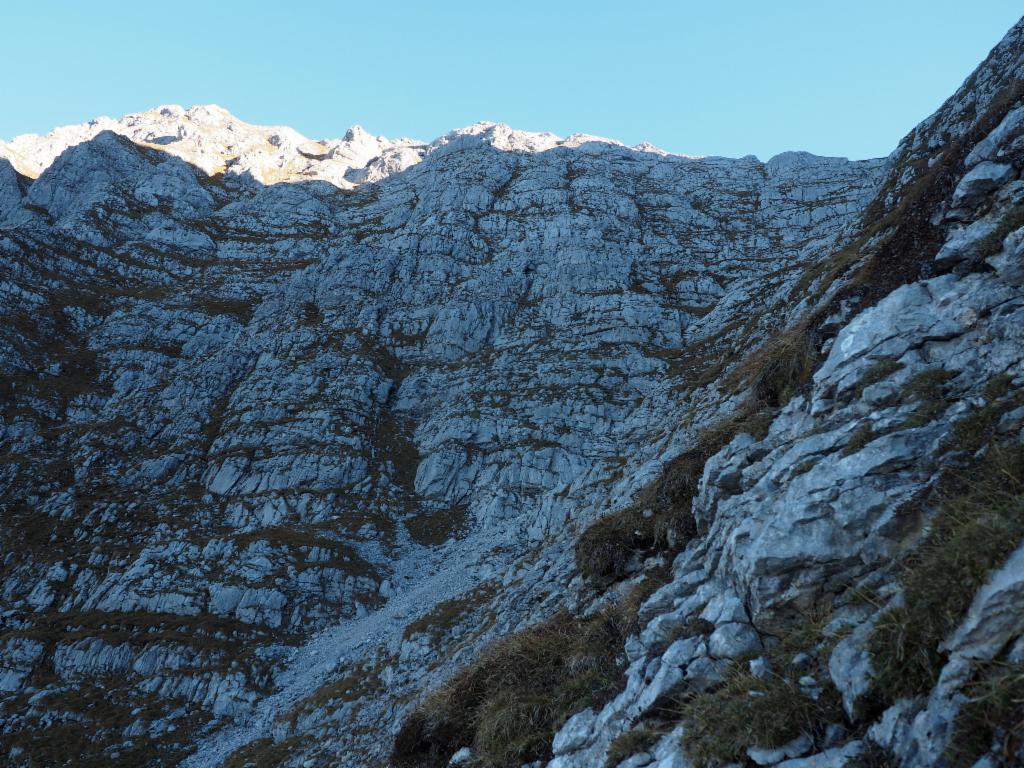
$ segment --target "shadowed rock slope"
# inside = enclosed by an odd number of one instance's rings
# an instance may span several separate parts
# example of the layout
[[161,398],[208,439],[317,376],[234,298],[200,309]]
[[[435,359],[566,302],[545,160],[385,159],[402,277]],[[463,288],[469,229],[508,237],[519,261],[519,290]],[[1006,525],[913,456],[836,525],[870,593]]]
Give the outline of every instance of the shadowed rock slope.
[[855,162],[791,152],[771,159],[688,158],[588,137],[560,138],[481,123],[424,145],[350,136],[317,145],[342,165],[327,167],[302,136],[247,125],[214,108],[167,108],[126,118],[111,130],[67,129],[2,145],[0,171],[0,505],[4,516],[0,653],[0,740],[11,765],[365,766],[548,765],[552,768],[743,764],[803,766],[1012,764],[1019,756],[1024,574],[1020,559],[1024,338],[1024,26],[1018,24],[948,102],[884,160]]

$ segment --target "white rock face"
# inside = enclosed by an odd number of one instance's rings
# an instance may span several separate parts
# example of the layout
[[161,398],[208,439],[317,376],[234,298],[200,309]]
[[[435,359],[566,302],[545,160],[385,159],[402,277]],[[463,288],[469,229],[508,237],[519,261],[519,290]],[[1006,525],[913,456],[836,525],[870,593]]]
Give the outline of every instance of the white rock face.
[[[426,153],[450,151],[467,143],[484,142],[502,151],[537,153],[558,147],[577,148],[589,143],[623,147],[620,142],[576,133],[564,140],[554,134],[519,131],[502,124],[483,122],[446,134],[429,145],[410,139],[392,140],[371,134],[356,124],[339,139],[312,140],[285,126],[260,126],[243,122],[218,105],[200,105],[185,109],[177,105],[165,105],[144,112],[129,114],[117,120],[102,116],[85,124],[58,128],[45,135],[25,134],[0,143],[0,160],[6,160],[17,172],[35,179],[67,149],[91,140],[106,130],[125,137],[137,144],[168,153],[184,160],[211,175],[225,172],[249,176],[264,184],[313,180],[322,180],[344,189],[380,180],[420,162]],[[640,145],[636,150],[668,156],[665,152],[650,145]]]
[[[232,713],[194,759],[212,765],[236,748],[276,732],[277,721],[354,663],[387,670],[389,696],[364,697],[348,751],[386,753],[396,705],[476,652],[485,640],[570,600],[572,530],[628,497],[691,432],[678,425],[696,397],[716,408],[717,396],[693,389],[685,350],[703,339],[727,346],[741,317],[761,336],[804,266],[841,245],[886,172],[887,164],[793,155],[771,161],[685,158],[578,136],[566,141],[483,123],[448,135],[424,149],[422,162],[346,192],[351,183],[260,184],[256,178],[278,155],[241,154],[249,174],[206,175],[225,148],[232,118],[216,111],[157,112],[103,131],[63,151],[15,202],[0,239],[3,294],[12,298],[1,350],[15,389],[1,437],[9,454],[38,455],[42,472],[5,464],[10,512],[30,530],[29,511],[67,527],[46,551],[19,546],[4,588],[14,627],[27,633],[43,614],[85,616],[77,637],[90,638],[110,621],[149,626],[146,646],[79,643],[60,652],[65,677],[88,689],[101,670],[124,670],[125,695],[137,709],[143,696],[183,696],[213,715]],[[461,653],[437,653],[443,637],[405,631],[441,603],[493,590],[486,622],[454,626]],[[207,677],[186,666],[155,667],[140,660],[149,652],[176,653],[190,636]],[[753,639],[739,623],[716,634],[713,647],[739,654]],[[161,133],[180,123],[180,144],[154,142],[143,126],[154,119]],[[289,659],[282,641],[307,643]],[[326,712],[303,715],[310,726]]]
[[[895,765],[940,766],[968,685],[984,663],[1018,663],[1024,616],[1024,569],[1019,548],[991,575],[942,649],[949,659],[928,698],[898,701],[875,722],[864,721],[860,706],[875,684],[868,641],[882,612],[902,599],[891,566],[921,540],[926,522],[908,515],[909,504],[935,485],[945,466],[964,460],[948,447],[954,430],[993,402],[984,385],[1005,376],[1007,392],[993,439],[1014,444],[1024,440],[1024,410],[1017,401],[1024,386],[1024,251],[1016,176],[1024,161],[1024,147],[1016,145],[1018,109],[1011,100],[1007,114],[989,134],[965,121],[965,103],[982,115],[984,102],[1021,72],[1024,24],[1016,26],[972,80],[991,89],[961,91],[905,141],[894,155],[894,175],[911,184],[900,163],[931,155],[930,166],[942,162],[942,145],[932,143],[932,133],[955,130],[979,143],[966,147],[958,176],[922,215],[940,229],[932,250],[902,255],[943,262],[957,273],[911,280],[855,314],[830,318],[838,327],[808,391],[792,398],[776,416],[765,439],[742,434],[707,461],[693,510],[701,534],[672,563],[673,581],[655,592],[639,612],[647,626],[626,645],[629,665],[625,690],[599,711],[571,718],[553,740],[560,748],[547,768],[583,768],[601,764],[614,737],[659,721],[650,706],[667,695],[715,683],[723,669],[709,664],[739,653],[758,653],[758,641],[768,647],[789,623],[825,604],[834,611],[831,626],[846,629],[823,663],[848,716],[814,738],[781,745],[751,745],[746,755],[757,763],[789,768],[863,765],[865,750],[884,749]],[[943,373],[950,390],[928,418],[907,419],[920,406],[902,396],[915,375]],[[880,589],[880,604],[872,605],[841,597],[868,584]],[[750,641],[714,649],[711,642],[725,630],[735,638],[745,626]],[[774,674],[762,656],[750,664],[757,677]],[[621,765],[651,765],[650,754],[640,753]],[[678,737],[668,748],[683,762],[687,759]],[[852,723],[867,731],[867,738],[849,733]],[[695,635],[698,619],[711,624]]]
[[[128,761],[155,748],[165,764],[212,766],[269,738],[289,745],[285,765],[382,765],[398,725],[417,698],[474,658],[488,641],[567,607],[582,612],[595,601],[576,576],[574,537],[597,516],[617,510],[742,398],[725,376],[736,362],[805,311],[829,306],[821,364],[808,387],[780,408],[766,437],[740,435],[707,461],[693,509],[701,534],[671,563],[672,579],[643,605],[622,691],[605,706],[574,714],[553,740],[551,768],[603,766],[610,743],[683,685],[700,692],[718,684],[733,662],[770,651],[773,628],[855,583],[872,584],[920,538],[922,521],[901,518],[902,505],[933,483],[950,459],[942,447],[954,427],[978,409],[987,380],[1004,373],[1019,388],[1024,364],[1023,231],[989,243],[1020,202],[1014,104],[990,123],[981,117],[1007,80],[1022,75],[1018,26],[962,91],[886,159],[860,162],[790,152],[770,160],[685,157],[582,135],[565,139],[482,122],[425,144],[386,141],[354,128],[340,141],[311,142],[289,129],[252,127],[213,107],[168,107],[0,145],[0,246],[0,372],[0,504],[6,525],[0,604],[5,638],[0,649],[0,736],[38,750],[56,727],[87,734],[91,758]],[[917,219],[915,272],[878,286],[869,299],[823,277],[847,250],[882,240],[868,219],[893,212]],[[871,732],[905,758],[940,753],[963,679],[950,672],[931,701],[888,715]],[[1019,580],[1012,567],[995,575],[949,646],[981,653],[1018,633]],[[800,686],[815,691],[831,676],[853,714],[871,684],[863,643],[875,610],[839,603],[836,615],[853,631]],[[840,730],[785,745],[751,744],[749,755],[763,764],[840,767],[857,759],[871,737]],[[910,427],[912,406],[897,396],[915,374],[946,370],[949,406]],[[956,171],[921,213],[900,205],[922,170],[946,161]],[[625,764],[684,768],[681,728],[670,724],[660,741]],[[946,134],[969,137],[978,162],[946,157]],[[1000,435],[1017,440],[1024,415],[1008,411]],[[119,714],[106,722],[91,720],[101,699]],[[472,760],[471,744],[460,744],[444,760]]]
[[0,158],[6,159],[22,174],[36,178],[66,149],[91,140],[106,130],[126,137],[138,144],[161,150],[180,158],[210,174],[225,172],[248,175],[265,185],[285,181],[324,180],[343,188],[350,188],[359,183],[378,180],[420,161],[425,148],[422,143],[409,139],[391,140],[369,134],[360,126],[353,126],[338,140],[310,140],[289,127],[252,125],[239,120],[217,105],[196,106],[186,110],[176,105],[165,105],[149,111],[127,115],[119,120],[103,117],[82,125],[59,128],[46,135],[21,135],[5,143],[0,140]]

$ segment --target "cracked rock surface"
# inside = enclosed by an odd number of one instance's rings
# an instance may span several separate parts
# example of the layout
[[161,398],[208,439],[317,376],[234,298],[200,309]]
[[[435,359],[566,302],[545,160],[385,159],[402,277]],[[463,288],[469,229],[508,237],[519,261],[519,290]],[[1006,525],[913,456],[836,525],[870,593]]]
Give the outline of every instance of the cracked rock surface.
[[[805,386],[774,403],[767,434],[739,433],[706,461],[692,508],[698,534],[666,567],[669,575],[639,609],[638,629],[623,648],[624,686],[608,703],[573,714],[554,736],[548,768],[604,766],[613,740],[647,726],[668,695],[715,689],[738,663],[771,675],[770,651],[795,619],[826,608],[838,642],[808,654],[799,684],[809,696],[832,684],[850,720],[865,713],[875,674],[868,645],[874,625],[902,598],[895,565],[926,537],[933,510],[921,500],[970,452],[949,447],[980,412],[1000,443],[1020,442],[1024,405],[1013,400],[1024,378],[1024,113],[1024,27],[1017,25],[965,85],[887,158],[857,162],[790,152],[768,160],[684,157],[589,136],[557,137],[482,122],[427,143],[385,140],[354,127],[339,141],[311,141],[289,129],[246,125],[218,107],[168,107],[0,143],[0,502],[5,522],[0,589],[0,751],[12,765],[56,765],[72,753],[84,764],[220,766],[226,764],[384,766],[400,722],[424,695],[476,658],[487,643],[566,609],[582,615],[607,601],[579,578],[572,547],[588,524],[623,509],[710,425],[740,409],[752,394],[737,365],[805,317],[815,317],[817,367]],[[905,766],[939,765],[975,665],[1023,655],[1024,578],[1019,548],[993,572],[944,646],[944,667],[931,693],[782,744],[750,743],[745,756],[759,765],[851,766],[878,747]],[[653,744],[621,759],[629,768],[690,766],[685,723],[661,722]],[[922,376],[941,382],[942,403],[921,403]],[[473,743],[444,757],[472,766]]]

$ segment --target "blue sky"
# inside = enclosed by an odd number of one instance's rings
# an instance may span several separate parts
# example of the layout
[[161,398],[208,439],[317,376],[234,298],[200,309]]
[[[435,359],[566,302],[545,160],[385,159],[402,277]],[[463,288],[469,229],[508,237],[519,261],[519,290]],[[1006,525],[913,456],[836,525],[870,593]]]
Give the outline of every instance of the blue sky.
[[520,129],[602,134],[632,144],[647,140],[676,153],[770,156],[790,148],[857,158],[887,155],[900,138],[949,96],[1021,15],[1020,0],[824,0],[625,2],[435,0],[431,2],[289,2],[185,0],[145,3],[14,0],[4,3],[4,74],[0,138],[171,103],[218,103],[249,122],[287,124],[314,138],[338,137],[354,122],[380,134],[428,139],[478,120],[504,121]]

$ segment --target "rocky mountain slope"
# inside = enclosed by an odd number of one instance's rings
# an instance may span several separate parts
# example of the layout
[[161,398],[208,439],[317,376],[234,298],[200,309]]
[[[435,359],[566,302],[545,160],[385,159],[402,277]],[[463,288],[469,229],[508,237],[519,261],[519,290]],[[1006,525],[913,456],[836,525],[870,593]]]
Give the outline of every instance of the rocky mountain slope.
[[586,136],[560,138],[481,123],[424,144],[375,138],[354,127],[341,141],[312,142],[287,129],[249,126],[216,107],[166,108],[0,144],[0,459],[4,552],[0,594],[0,751],[12,765],[551,766],[842,765],[1011,765],[1020,760],[1024,590],[1021,430],[1024,423],[1024,24],[1017,25],[957,93],[884,160],[856,162],[792,152],[768,160],[683,157]]

